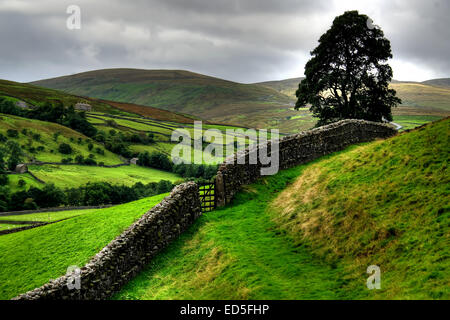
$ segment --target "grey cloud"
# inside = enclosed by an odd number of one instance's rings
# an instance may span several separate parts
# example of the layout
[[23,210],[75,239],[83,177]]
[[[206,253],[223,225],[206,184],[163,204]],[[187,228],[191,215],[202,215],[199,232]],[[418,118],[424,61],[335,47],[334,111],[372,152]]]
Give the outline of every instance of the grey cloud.
[[[159,68],[170,68],[185,69],[243,82],[261,81],[293,76],[301,76],[310,51],[317,45],[317,38],[331,26],[333,17],[343,13],[338,4],[328,1],[280,0],[136,0],[127,2],[116,0],[79,1],[53,0],[0,0],[0,39],[2,46],[0,57],[0,77],[18,81],[28,81],[95,69],[114,67]],[[376,12],[374,19],[383,29],[391,41],[396,59],[416,63],[430,69],[435,75],[450,74],[449,55],[449,6],[447,2],[395,1],[380,0],[366,5],[355,1],[355,7],[366,13]],[[65,29],[66,6],[76,2],[82,9],[82,30],[72,31]],[[12,1],[22,5],[11,6]]]

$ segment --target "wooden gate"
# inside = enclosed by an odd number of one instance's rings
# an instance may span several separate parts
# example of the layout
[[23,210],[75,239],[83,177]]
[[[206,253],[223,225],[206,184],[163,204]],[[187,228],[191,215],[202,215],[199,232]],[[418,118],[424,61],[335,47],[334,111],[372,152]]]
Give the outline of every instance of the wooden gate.
[[201,203],[202,212],[208,212],[214,210],[216,206],[215,195],[215,183],[213,182],[201,182],[203,183],[198,183],[199,189],[199,195]]

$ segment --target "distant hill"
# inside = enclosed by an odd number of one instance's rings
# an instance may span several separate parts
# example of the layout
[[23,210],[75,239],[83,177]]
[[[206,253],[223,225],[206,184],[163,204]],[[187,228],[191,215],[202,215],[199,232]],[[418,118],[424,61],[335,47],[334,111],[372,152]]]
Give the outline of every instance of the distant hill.
[[[414,115],[421,114],[446,116],[450,115],[450,78],[438,79],[426,81],[421,83],[417,82],[403,81],[392,80],[391,87],[397,91],[397,95],[403,100],[402,108],[395,109],[393,111],[403,115],[408,114]],[[299,83],[305,78],[294,78],[285,80],[257,83],[260,85],[272,88],[295,99],[295,93]]]
[[294,96],[295,98],[295,93],[298,88],[299,84],[304,78],[305,77],[300,77],[298,78],[292,78],[284,80],[272,81],[263,82],[257,83],[256,84],[272,88],[282,93],[291,97]]
[[428,80],[421,83],[423,84],[437,86],[443,87],[450,88],[450,78],[441,78],[440,79],[436,79]]
[[0,80],[0,95],[18,101],[22,101],[31,106],[48,102],[53,103],[58,101],[64,104],[65,106],[74,105],[79,102],[85,102],[89,104],[93,107],[92,111],[101,112],[105,112],[111,114],[129,114],[127,113],[137,114],[158,120],[167,121],[171,121],[179,123],[193,123],[195,117],[187,115],[176,113],[161,109],[144,107],[139,105],[122,103],[92,98],[84,96],[70,94],[62,91],[40,87],[33,85],[4,80]]
[[[292,110],[293,99],[278,91],[266,86],[238,83],[182,70],[151,70],[129,69],[108,69],[88,72],[56,78],[33,82],[33,84],[49,88],[63,90],[72,94],[155,107],[200,117],[207,120],[254,127],[282,127],[290,130],[289,118],[299,114]],[[301,129],[297,126],[295,130]]]

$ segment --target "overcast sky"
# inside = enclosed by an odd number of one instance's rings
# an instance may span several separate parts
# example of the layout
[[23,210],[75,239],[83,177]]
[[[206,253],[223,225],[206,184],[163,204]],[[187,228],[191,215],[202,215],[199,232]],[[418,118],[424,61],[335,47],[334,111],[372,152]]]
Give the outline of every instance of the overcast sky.
[[[0,78],[23,82],[76,73],[95,69],[125,67],[152,69],[184,69],[246,83],[302,76],[310,52],[317,44],[318,38],[330,27],[334,17],[348,10],[356,9],[372,18],[375,24],[381,27],[391,42],[394,58],[391,62],[395,79],[420,81],[441,77],[450,77],[450,0],[372,0],[368,1],[342,0],[329,1],[281,0],[128,0],[0,0]],[[69,30],[66,26],[66,21],[69,16],[66,12],[68,5],[78,5],[81,10],[81,30]]]

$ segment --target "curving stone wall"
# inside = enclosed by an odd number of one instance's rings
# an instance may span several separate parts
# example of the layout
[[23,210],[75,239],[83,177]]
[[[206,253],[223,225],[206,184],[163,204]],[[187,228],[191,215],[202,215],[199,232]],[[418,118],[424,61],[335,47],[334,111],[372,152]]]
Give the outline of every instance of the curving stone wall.
[[106,299],[110,297],[132,278],[160,251],[190,226],[201,214],[201,209],[197,185],[193,181],[177,186],[172,190],[171,194],[145,214],[136,222],[99,252],[91,261],[82,268],[79,276],[80,282],[80,289],[74,288],[70,291],[68,283],[73,275],[66,275],[50,282],[41,287],[18,296],[14,300],[62,299],[79,300]]
[[[289,136],[283,137],[279,142],[279,169],[281,170],[305,163],[331,153],[341,150],[350,145],[358,143],[371,141],[378,138],[385,138],[390,137],[396,134],[397,130],[391,125],[361,120],[344,120],[332,124]],[[222,206],[230,202],[235,194],[239,191],[242,185],[250,184],[261,176],[261,168],[266,167],[259,162],[256,164],[249,164],[249,155],[251,151],[256,149],[259,155],[261,151],[271,153],[271,144],[269,141],[268,144],[255,146],[253,149],[247,149],[236,154],[232,157],[226,160],[219,168],[216,178],[216,200],[218,206]]]

